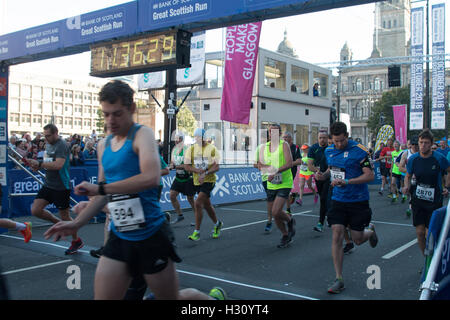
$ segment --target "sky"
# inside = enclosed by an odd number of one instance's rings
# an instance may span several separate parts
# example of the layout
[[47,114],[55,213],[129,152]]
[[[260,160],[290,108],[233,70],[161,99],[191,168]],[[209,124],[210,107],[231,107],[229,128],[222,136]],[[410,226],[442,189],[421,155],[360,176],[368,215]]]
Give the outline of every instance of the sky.
[[[260,47],[270,50],[275,51],[282,40],[286,29],[288,39],[295,49],[299,59],[311,63],[335,62],[339,60],[339,53],[346,41],[352,51],[354,60],[367,59],[373,50],[374,14],[375,3],[367,4],[276,19],[264,20],[261,34]],[[6,0],[0,0],[0,35],[36,26],[123,3],[129,0]],[[35,70],[52,73],[64,71],[79,76],[88,75],[90,68],[90,54],[87,52],[79,55],[14,66],[14,70]],[[223,33],[221,29],[206,31],[206,52],[223,50]],[[449,52],[450,42],[450,22],[446,21],[446,52]],[[446,2],[446,0],[430,0],[430,5],[436,3]],[[424,5],[423,2],[415,5],[415,6]],[[449,12],[449,6],[445,9]]]

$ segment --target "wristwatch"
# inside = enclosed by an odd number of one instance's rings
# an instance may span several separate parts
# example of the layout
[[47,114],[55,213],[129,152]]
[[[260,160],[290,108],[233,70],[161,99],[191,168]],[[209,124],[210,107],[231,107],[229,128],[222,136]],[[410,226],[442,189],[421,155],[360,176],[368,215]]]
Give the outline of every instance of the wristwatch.
[[99,195],[106,195],[104,188],[104,185],[106,185],[106,182],[102,181],[104,182],[99,182],[98,185],[98,191]]

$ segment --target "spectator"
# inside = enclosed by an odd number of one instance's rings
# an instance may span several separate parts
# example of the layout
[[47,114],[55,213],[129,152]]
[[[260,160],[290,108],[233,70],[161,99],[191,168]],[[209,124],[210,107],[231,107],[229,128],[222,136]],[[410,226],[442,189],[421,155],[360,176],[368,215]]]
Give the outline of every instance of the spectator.
[[74,144],[71,149],[70,160],[70,165],[73,166],[80,166],[84,165],[84,157],[82,151],[81,153],[81,149],[80,145],[76,144]]
[[33,144],[31,144],[30,149],[29,147],[27,155],[26,157],[30,159],[35,159],[36,161],[38,153],[38,149],[37,145]]
[[22,157],[26,157],[28,151],[27,151],[25,143],[26,143],[26,140],[22,139],[20,139],[16,141],[16,150]]
[[83,151],[83,155],[84,159],[97,159],[97,153],[95,148],[94,147],[94,143],[92,140],[88,140],[86,143],[86,145]]
[[447,157],[447,155],[450,151],[450,149],[447,145],[447,142],[445,136],[439,143],[440,148],[436,150],[436,151],[440,153],[445,157]]
[[313,90],[313,96],[319,96],[319,90],[318,92],[319,88],[319,84],[318,83],[314,83]]
[[38,145],[39,142],[42,138],[42,134],[40,133],[36,133],[36,134],[35,138],[31,141],[33,144]]
[[14,135],[12,135],[9,140],[9,147],[14,150],[16,149],[16,145],[17,137]]
[[37,159],[42,160],[44,157],[45,150],[46,144],[45,139],[42,139],[38,142],[37,147]]

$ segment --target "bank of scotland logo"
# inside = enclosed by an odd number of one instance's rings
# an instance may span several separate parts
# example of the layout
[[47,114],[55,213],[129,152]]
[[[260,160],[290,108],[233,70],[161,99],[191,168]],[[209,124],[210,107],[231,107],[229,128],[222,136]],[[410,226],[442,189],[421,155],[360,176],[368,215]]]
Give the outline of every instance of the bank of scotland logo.
[[[218,180],[217,180],[214,188],[212,191],[212,195],[215,196],[218,192],[221,197],[223,197],[225,193],[229,195],[230,195],[229,187],[229,183],[227,181],[226,183],[226,178],[227,177],[223,176]],[[217,178],[217,175],[216,176]]]

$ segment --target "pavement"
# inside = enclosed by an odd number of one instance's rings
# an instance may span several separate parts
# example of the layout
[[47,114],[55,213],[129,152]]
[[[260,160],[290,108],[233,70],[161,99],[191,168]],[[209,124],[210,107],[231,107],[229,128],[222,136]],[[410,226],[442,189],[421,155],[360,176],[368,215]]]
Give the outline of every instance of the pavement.
[[[193,211],[185,210],[185,220],[173,226],[177,241],[178,252],[183,260],[177,267],[181,288],[193,287],[207,293],[214,285],[225,289],[230,299],[239,300],[417,300],[420,295],[419,289],[424,259],[416,242],[415,229],[412,225],[412,219],[406,217],[407,203],[392,204],[387,197],[378,195],[377,186],[370,186],[372,217],[379,239],[377,247],[372,249],[368,243],[357,246],[355,251],[344,257],[344,280],[346,289],[338,295],[327,294],[327,289],[334,280],[335,276],[331,255],[331,229],[326,226],[322,234],[312,230],[318,221],[319,203],[314,205],[312,196],[306,194],[302,206],[291,205],[297,223],[294,241],[288,248],[277,248],[281,235],[275,225],[270,235],[264,232],[266,220],[266,201],[260,201],[216,206],[216,214],[224,224],[220,239],[211,239],[212,221],[204,214],[200,241],[194,242],[186,238],[192,233]],[[78,253],[70,256],[64,254],[70,239],[54,242],[43,237],[43,233],[49,228],[49,224],[34,217],[19,217],[16,221],[33,221],[33,239],[26,245],[21,235],[14,230],[0,235],[0,263],[9,291],[10,298],[16,300],[93,300],[93,283],[97,259],[90,256],[89,251],[100,247],[103,243],[104,223],[92,223],[83,227],[79,232],[86,245]]]

